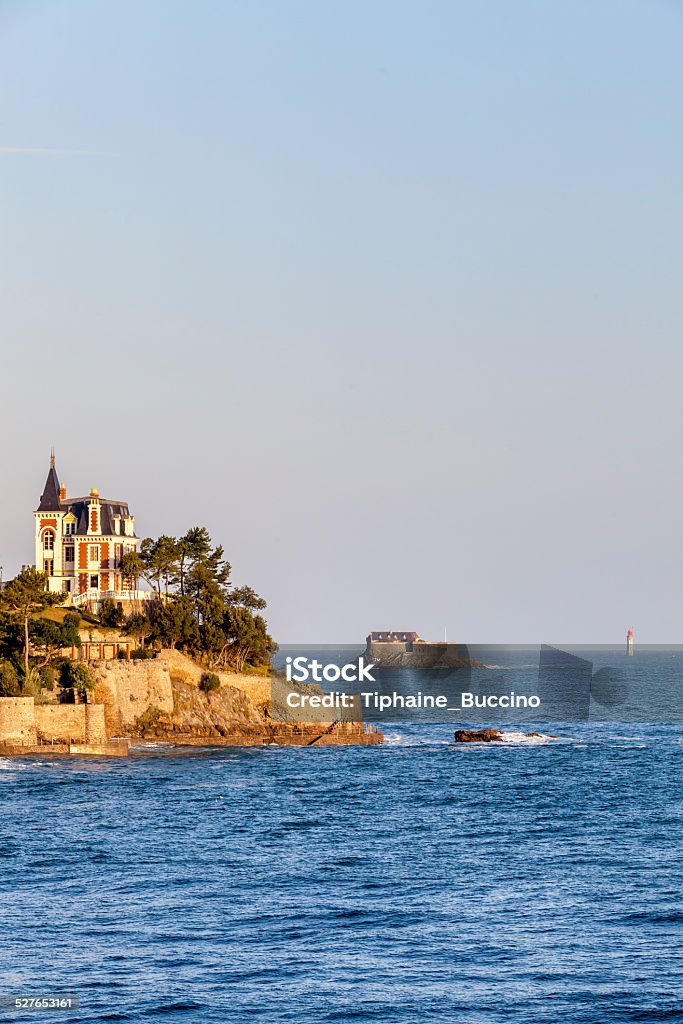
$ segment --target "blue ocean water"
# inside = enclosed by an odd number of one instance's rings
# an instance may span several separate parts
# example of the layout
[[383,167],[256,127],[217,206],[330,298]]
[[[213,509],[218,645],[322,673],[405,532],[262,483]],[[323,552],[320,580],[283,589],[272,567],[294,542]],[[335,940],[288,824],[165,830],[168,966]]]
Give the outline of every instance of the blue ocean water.
[[221,1022],[381,1022],[411,1024],[419,1022],[593,1024],[683,1020],[681,767],[683,750],[680,726],[566,725],[555,742],[454,746],[451,726],[387,726],[384,747],[208,749],[139,748],[129,760],[0,759],[0,992],[11,995],[62,993],[80,997],[78,1011],[0,1012],[1,1020]]

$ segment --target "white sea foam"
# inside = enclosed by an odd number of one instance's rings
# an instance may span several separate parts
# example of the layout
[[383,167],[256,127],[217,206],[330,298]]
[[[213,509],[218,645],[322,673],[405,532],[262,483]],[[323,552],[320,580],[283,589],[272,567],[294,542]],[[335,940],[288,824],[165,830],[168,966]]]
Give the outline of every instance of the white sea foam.
[[[384,746],[395,747],[427,747],[450,746],[454,744],[453,733],[449,730],[448,735],[437,736],[426,734],[416,734],[411,731],[406,733],[396,732],[384,732]],[[557,738],[551,735],[541,734],[530,736],[524,732],[500,730],[502,740],[491,744],[482,743],[482,745],[543,745]],[[458,744],[459,747],[465,744]]]
[[26,770],[29,766],[25,763],[21,763],[17,760],[3,757],[0,760],[0,771],[17,771]]
[[530,735],[522,732],[506,731],[501,731],[502,742],[513,744],[536,745],[545,744],[555,737],[544,734]]
[[384,733],[383,746],[393,746],[412,747],[416,746],[425,747],[432,747],[452,744],[453,740],[449,739],[434,738],[428,736],[410,735],[406,735],[398,733]]
[[[507,671],[505,670],[516,671],[530,669],[534,670],[538,669],[538,663],[530,662],[532,663],[508,664],[485,664],[483,667],[484,670],[488,670]],[[473,671],[477,671],[476,666]]]
[[174,748],[175,744],[171,742],[153,742],[143,742],[136,744],[131,744],[129,749],[145,749],[149,750],[158,749],[167,749]]

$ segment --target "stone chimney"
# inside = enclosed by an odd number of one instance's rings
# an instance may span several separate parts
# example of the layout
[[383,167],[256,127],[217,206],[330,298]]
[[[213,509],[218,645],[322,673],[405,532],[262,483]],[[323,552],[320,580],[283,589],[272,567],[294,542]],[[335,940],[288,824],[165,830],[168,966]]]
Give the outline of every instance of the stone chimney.
[[101,534],[100,504],[99,499],[99,492],[97,488],[93,487],[90,492],[88,504],[88,534],[93,535]]

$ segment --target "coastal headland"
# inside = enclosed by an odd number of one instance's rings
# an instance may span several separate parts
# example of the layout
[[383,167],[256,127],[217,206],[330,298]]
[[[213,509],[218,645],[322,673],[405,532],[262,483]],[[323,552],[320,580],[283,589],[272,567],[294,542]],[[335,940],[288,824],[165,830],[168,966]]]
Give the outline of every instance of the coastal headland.
[[0,697],[0,755],[32,754],[125,755],[130,746],[148,742],[167,742],[178,746],[331,745],[382,743],[382,733],[357,721],[316,721],[301,723],[274,721],[271,714],[271,677],[266,674],[249,674],[230,671],[215,672],[219,685],[207,692],[200,687],[207,671],[187,656],[175,650],[164,650],[151,660],[96,660],[88,663],[93,687],[87,703],[38,703],[33,696]]
[[0,571],[0,753],[125,754],[132,744],[163,741],[178,745],[304,745],[377,744],[383,739],[377,730],[329,711],[296,722],[281,714],[278,680],[271,677],[271,657],[276,648],[263,614],[268,602],[249,585],[234,585],[222,545],[214,543],[206,527],[194,526],[179,536],[138,537],[129,502],[103,496],[97,486],[73,497],[58,476],[53,449],[45,484],[33,514],[35,562],[3,584]]

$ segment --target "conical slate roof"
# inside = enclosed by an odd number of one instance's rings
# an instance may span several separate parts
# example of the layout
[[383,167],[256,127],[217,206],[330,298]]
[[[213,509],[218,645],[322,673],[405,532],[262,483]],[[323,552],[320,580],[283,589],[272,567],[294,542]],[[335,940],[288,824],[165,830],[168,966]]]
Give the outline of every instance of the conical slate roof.
[[57,475],[54,462],[54,457],[52,457],[49,471],[37,511],[61,511],[60,494],[60,484]]

